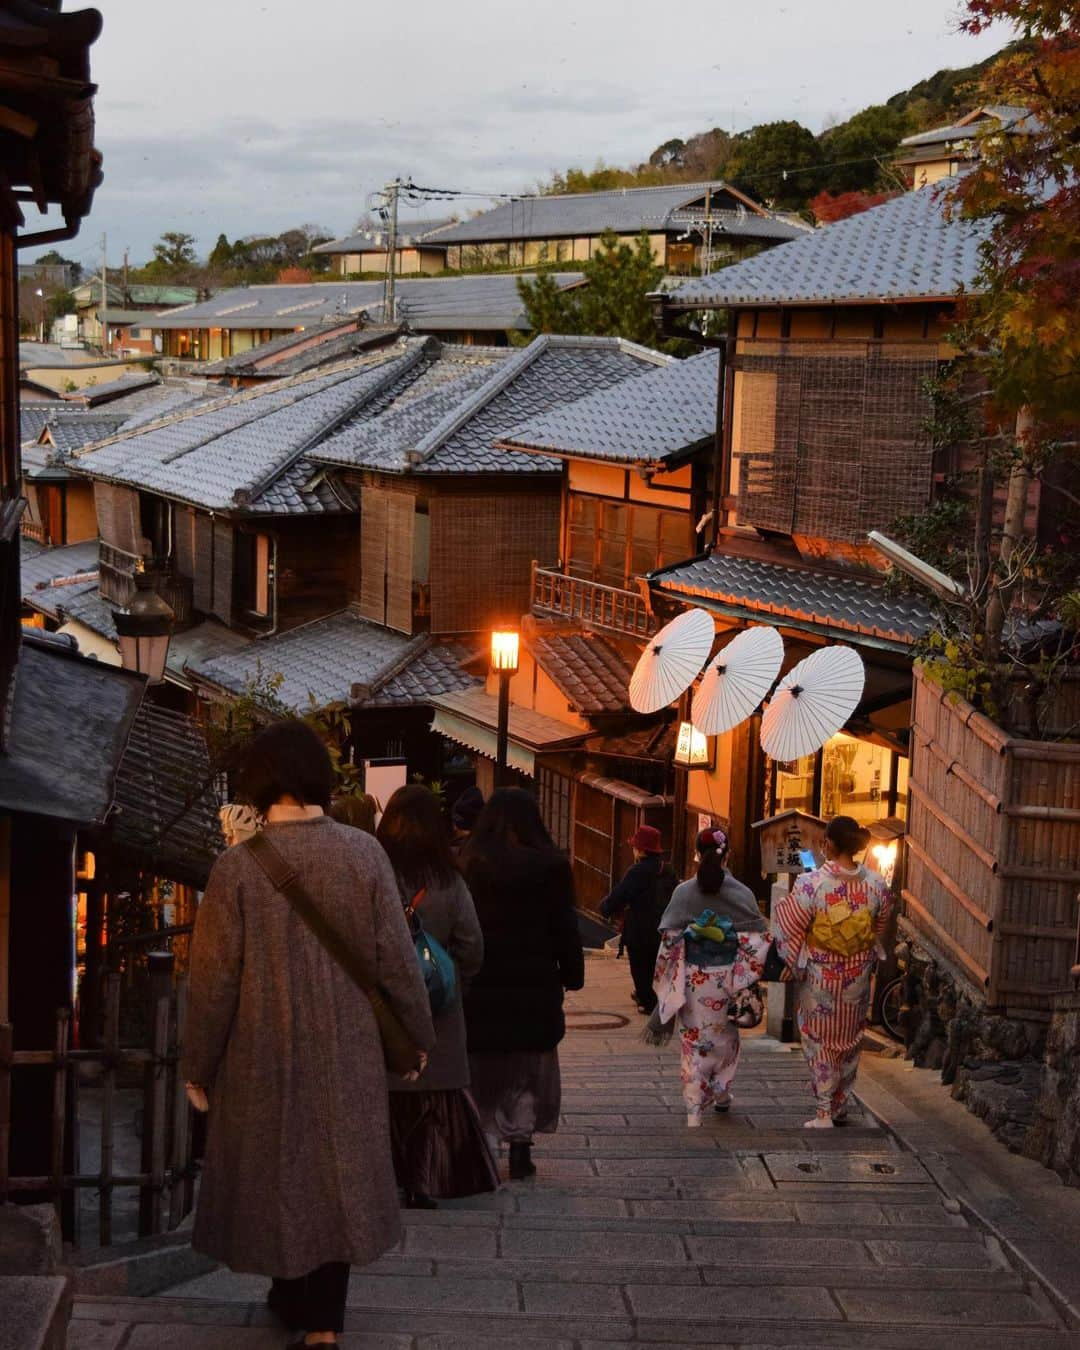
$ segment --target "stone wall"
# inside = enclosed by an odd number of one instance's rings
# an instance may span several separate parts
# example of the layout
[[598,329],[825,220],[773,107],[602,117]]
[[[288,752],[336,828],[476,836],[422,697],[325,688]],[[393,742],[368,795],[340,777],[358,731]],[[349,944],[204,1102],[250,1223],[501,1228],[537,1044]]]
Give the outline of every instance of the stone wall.
[[1080,991],[1057,997],[1044,1049],[1041,1087],[1025,1152],[1056,1172],[1068,1185],[1080,1185]]

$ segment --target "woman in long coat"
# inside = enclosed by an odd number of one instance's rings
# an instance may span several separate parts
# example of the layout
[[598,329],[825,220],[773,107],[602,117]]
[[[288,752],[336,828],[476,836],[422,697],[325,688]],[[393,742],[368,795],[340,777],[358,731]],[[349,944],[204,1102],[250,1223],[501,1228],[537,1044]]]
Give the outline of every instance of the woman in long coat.
[[[199,908],[191,951],[190,996],[182,1070],[191,1087],[205,1089],[209,1099],[208,1138],[192,1246],[239,1271],[272,1276],[269,1304],[292,1329],[305,1328],[308,1344],[333,1344],[342,1327],[350,1265],[366,1265],[399,1242],[402,1230],[390,1146],[386,1078],[380,1035],[370,1004],[241,844],[218,858]],[[311,900],[364,964],[370,980],[380,988],[420,1052],[435,1043],[429,1005],[390,864],[377,841],[326,816],[333,779],[329,757],[314,731],[296,721],[275,724],[252,742],[243,770],[243,795],[269,820],[264,835],[298,875]]]
[[484,938],[484,962],[466,995],[465,1010],[473,1094],[488,1136],[510,1144],[510,1176],[517,1180],[536,1174],[530,1152],[534,1134],[555,1132],[560,1112],[561,1086],[557,1048],[564,1035],[563,993],[584,986],[584,957],[575,911],[573,879],[568,859],[555,848],[532,797],[522,789],[506,788],[494,792],[482,811],[463,857],[463,872],[476,906]]
[[390,1076],[391,1134],[395,1168],[409,1208],[437,1208],[435,1197],[453,1198],[497,1190],[498,1179],[474,1102],[468,1092],[469,1074],[462,995],[483,962],[483,938],[473,901],[453,858],[449,826],[434,793],[415,783],[399,789],[390,797],[376,833],[397,875],[403,903],[411,904],[426,934],[441,944],[455,962],[458,987],[453,1001],[435,1015],[436,1045],[420,1079]]
[[871,835],[851,817],[837,816],[826,826],[824,865],[798,877],[790,893],[774,906],[773,925],[778,951],[799,983],[798,1024],[817,1107],[815,1117],[805,1123],[807,1128],[828,1128],[845,1120],[869,1010],[873,969],[879,957],[892,903],[888,885],[879,874],[854,860],[867,846]]

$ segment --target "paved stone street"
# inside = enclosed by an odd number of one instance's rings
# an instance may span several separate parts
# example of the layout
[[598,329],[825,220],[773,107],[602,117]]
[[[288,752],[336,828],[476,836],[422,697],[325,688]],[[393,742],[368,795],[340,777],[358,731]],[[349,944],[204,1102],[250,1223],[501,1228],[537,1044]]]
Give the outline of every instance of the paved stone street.
[[[632,1014],[626,965],[598,958],[589,962],[587,989],[569,1000],[572,1029],[562,1049],[565,1118],[560,1133],[537,1147],[539,1175],[534,1182],[507,1184],[498,1195],[408,1214],[404,1247],[351,1279],[346,1347],[350,1350],[594,1350],[625,1344],[682,1350],[698,1347],[849,1347],[855,1350],[1080,1349],[1080,1336],[1037,1284],[1011,1266],[997,1240],[973,1224],[957,1199],[943,1192],[921,1160],[868,1117],[828,1133],[805,1133],[809,1097],[801,1055],[756,1034],[746,1037],[732,1113],[688,1132],[679,1093],[676,1049],[658,1053],[639,1042],[640,1019]],[[68,1344],[74,1350],[273,1350],[286,1342],[263,1308],[266,1281],[218,1271],[148,1299],[80,1299]]]

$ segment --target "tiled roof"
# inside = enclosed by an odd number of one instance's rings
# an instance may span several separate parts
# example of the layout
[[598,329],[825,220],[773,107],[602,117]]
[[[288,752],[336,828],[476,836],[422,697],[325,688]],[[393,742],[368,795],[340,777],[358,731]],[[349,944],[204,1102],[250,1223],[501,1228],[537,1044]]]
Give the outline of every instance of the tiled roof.
[[234,693],[242,691],[246,683],[259,675],[284,677],[277,696],[292,709],[307,709],[311,695],[319,705],[357,700],[361,706],[397,706],[429,702],[434,695],[471,686],[476,682],[457,667],[459,647],[432,644],[426,636],[411,638],[367,621],[352,607],[338,613],[267,639],[250,642],[228,653],[188,659],[187,668],[196,677]]
[[90,477],[135,486],[208,509],[293,514],[332,512],[351,508],[352,502],[333,490],[307,458],[306,451],[351,418],[420,360],[427,349],[422,341],[411,340],[370,357],[357,359],[330,371],[236,393],[123,434],[76,459],[76,466]]
[[890,595],[882,581],[763,561],[729,553],[717,552],[653,575],[652,585],[663,592],[695,598],[724,612],[766,620],[777,619],[831,635],[860,635],[904,648],[918,639],[933,623],[931,612],[911,595]]
[[126,421],[127,414],[123,412],[104,412],[96,410],[77,411],[66,409],[49,417],[44,429],[55,450],[63,457],[83,447],[107,438],[115,433]]
[[970,291],[978,286],[981,242],[989,235],[990,223],[946,218],[945,192],[938,185],[904,194],[888,202],[709,275],[689,281],[670,296],[667,303],[674,308],[689,308],[932,299],[956,296],[962,287]]
[[330,322],[297,332],[288,332],[237,355],[199,368],[200,375],[207,377],[234,375],[278,379],[300,374],[388,344],[402,333],[400,327],[375,326],[359,329],[357,319],[345,320],[349,327],[342,332],[342,321]]
[[[152,326],[156,329],[185,329],[215,326],[242,329],[294,329],[366,312],[375,320],[381,313],[384,287],[381,281],[354,282],[329,281],[320,283],[279,284],[232,288],[201,303],[161,314]],[[524,308],[517,290],[517,276],[510,272],[443,278],[399,278],[396,283],[399,317],[407,318],[412,329],[423,332],[457,331],[463,328],[501,330],[526,328]],[[552,273],[555,283],[563,288],[581,283],[580,272]]]
[[978,109],[957,123],[935,128],[903,138],[900,142],[901,147],[918,147],[969,139],[990,129],[992,125],[1007,124],[1007,130],[1030,134],[1038,124],[1025,107],[1001,105],[990,105]]
[[443,473],[552,473],[553,466],[549,458],[535,455],[507,455],[493,447],[500,434],[527,416],[544,412],[565,400],[607,387],[667,364],[670,358],[620,339],[541,336],[524,348],[502,358],[493,369],[468,372],[448,388],[436,389],[388,411],[375,421],[358,422],[322,443],[312,454],[320,462],[392,472]]
[[[311,253],[334,255],[385,251],[388,245],[387,229],[374,229],[332,240],[314,247]],[[453,223],[450,218],[442,218],[399,222],[397,248],[409,248],[424,240],[426,235]]]
[[58,401],[44,400],[40,402],[23,403],[20,407],[20,442],[36,441],[45,422],[56,410],[58,406],[63,407]]
[[[588,731],[535,711],[511,704],[509,712],[509,735],[512,740],[538,750],[550,747],[575,745],[584,742],[591,735]],[[432,700],[434,707],[486,729],[495,729],[498,721],[498,699],[478,687],[439,696]]]
[[136,715],[116,778],[116,796],[110,818],[115,844],[152,863],[160,875],[203,888],[214,860],[225,846],[218,819],[219,798],[213,786],[208,748],[202,728],[195,718],[144,701]]
[[9,732],[0,762],[0,808],[92,825],[102,824],[112,806],[117,770],[145,687],[141,678],[29,636],[23,638],[16,675]]
[[150,373],[135,374],[129,373],[104,383],[87,385],[82,388],[62,395],[62,400],[67,403],[83,404],[89,407],[99,405],[146,388],[160,384],[160,379],[156,374]]
[[708,352],[684,361],[679,361],[558,406],[538,418],[515,427],[500,438],[500,444],[515,449],[545,451],[574,457],[637,464],[657,464],[713,435],[716,427],[718,353]]
[[725,218],[725,233],[747,237],[795,238],[801,229],[761,208],[737,210],[736,203],[746,202],[721,181],[714,181],[574,194],[527,197],[504,203],[471,219],[455,223],[428,236],[427,243],[466,243],[502,240],[600,235],[608,228],[622,234],[634,234],[645,228],[656,231],[678,227],[672,219],[678,212],[699,204],[703,212],[706,192],[722,201],[710,203],[712,214]]
[[20,578],[22,595],[28,598],[47,588],[52,592],[58,592],[59,587],[54,584],[75,577],[98,572],[98,540],[93,540],[57,547],[46,547],[24,537],[20,541]]
[[537,663],[567,697],[569,703],[581,714],[587,716],[606,713],[617,713],[629,709],[628,690],[632,669],[616,648],[603,638],[592,634],[543,634],[542,630],[526,642]]

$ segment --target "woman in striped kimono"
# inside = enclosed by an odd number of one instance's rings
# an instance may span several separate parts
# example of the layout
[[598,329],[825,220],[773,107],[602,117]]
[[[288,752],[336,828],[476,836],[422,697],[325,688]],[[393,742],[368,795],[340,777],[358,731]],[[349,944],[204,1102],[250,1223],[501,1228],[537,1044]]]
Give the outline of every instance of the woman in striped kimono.
[[859,1050],[869,1011],[872,973],[877,959],[884,955],[881,943],[891,908],[890,890],[882,877],[854,859],[869,844],[870,834],[849,816],[837,816],[826,827],[824,865],[799,877],[789,895],[774,905],[772,924],[779,953],[799,983],[798,1024],[816,1101],[816,1116],[805,1123],[807,1128],[829,1128],[844,1121],[857,1070]]

